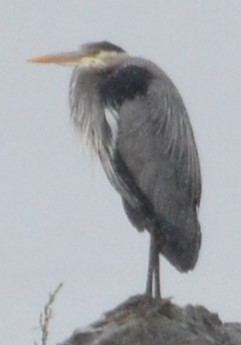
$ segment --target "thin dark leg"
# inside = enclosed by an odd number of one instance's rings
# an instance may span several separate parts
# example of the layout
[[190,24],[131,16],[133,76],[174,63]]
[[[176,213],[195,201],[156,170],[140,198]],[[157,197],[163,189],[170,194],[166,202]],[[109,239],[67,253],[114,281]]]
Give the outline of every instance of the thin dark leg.
[[[150,249],[149,256],[148,273],[147,277],[146,294],[157,299],[161,299],[160,282],[160,273],[159,258],[159,254],[155,234],[150,234]],[[153,294],[153,281],[154,283],[154,297]]]
[[154,284],[155,290],[155,295],[154,295],[156,299],[161,299],[160,282],[160,271],[159,258],[159,254],[156,241],[155,240],[154,255],[154,278],[155,286]]
[[148,268],[147,281],[146,290],[146,294],[152,297],[152,292],[153,280],[154,262],[154,240],[152,235],[150,235],[150,241],[149,258]]

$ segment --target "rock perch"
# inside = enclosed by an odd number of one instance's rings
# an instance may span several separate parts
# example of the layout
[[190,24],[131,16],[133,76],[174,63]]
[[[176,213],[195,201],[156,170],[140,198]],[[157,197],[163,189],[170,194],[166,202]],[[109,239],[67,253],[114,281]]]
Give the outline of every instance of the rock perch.
[[205,307],[189,305],[183,308],[176,305],[167,300],[161,303],[156,303],[152,299],[145,296],[134,296],[111,311],[105,313],[102,319],[95,322],[85,329],[75,331],[71,337],[58,345],[241,345],[241,324],[237,323],[223,323],[219,318],[218,314],[209,312]]

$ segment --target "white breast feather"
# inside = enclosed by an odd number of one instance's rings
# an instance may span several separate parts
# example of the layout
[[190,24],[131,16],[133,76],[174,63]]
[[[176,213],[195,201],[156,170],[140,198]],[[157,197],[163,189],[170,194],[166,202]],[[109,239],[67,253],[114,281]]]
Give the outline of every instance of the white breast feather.
[[119,124],[118,125],[119,120],[119,116],[117,111],[114,109],[110,107],[106,107],[104,110],[105,117],[111,131],[111,145],[109,149],[111,155],[112,154],[113,154],[116,147],[116,143],[118,134],[118,130]]

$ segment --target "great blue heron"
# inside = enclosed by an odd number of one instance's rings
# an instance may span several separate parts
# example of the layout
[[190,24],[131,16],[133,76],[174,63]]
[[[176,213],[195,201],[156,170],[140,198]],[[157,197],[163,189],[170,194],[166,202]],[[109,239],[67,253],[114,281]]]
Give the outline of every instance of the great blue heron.
[[99,157],[109,181],[121,196],[126,214],[133,225],[140,231],[147,230],[150,234],[150,250],[146,294],[160,299],[159,252],[182,273],[194,268],[197,260],[201,242],[200,228],[197,216],[201,192],[201,181],[198,155],[192,130],[186,110],[181,97],[173,83],[163,71],[150,61],[127,54],[123,49],[109,42],[99,42],[82,45],[79,51],[44,56],[31,59],[30,62],[45,63],[55,63],[63,65],[76,66],[71,79],[69,92],[72,118],[76,126]]

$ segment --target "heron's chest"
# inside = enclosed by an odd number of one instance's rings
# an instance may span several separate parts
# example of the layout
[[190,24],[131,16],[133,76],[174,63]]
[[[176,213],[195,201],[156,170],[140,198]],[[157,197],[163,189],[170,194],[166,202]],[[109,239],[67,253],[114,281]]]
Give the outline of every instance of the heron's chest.
[[109,157],[113,156],[115,151],[117,142],[119,126],[119,119],[118,112],[112,107],[96,107],[94,102],[90,102],[88,105],[84,100],[79,106],[78,111],[72,112],[71,116],[73,120],[74,124],[77,129],[81,134],[81,138],[86,142],[89,147],[95,151],[98,155],[103,156]]

